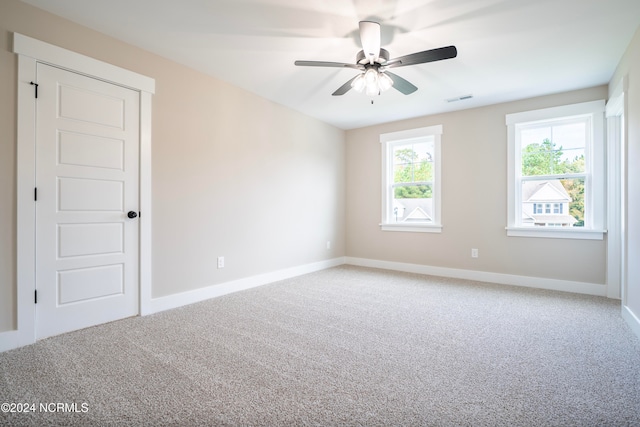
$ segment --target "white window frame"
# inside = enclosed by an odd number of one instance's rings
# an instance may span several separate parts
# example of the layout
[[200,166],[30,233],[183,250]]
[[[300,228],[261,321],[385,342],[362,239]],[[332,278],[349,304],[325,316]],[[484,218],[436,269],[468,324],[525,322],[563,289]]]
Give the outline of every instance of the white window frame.
[[[382,151],[382,221],[380,225],[382,231],[422,232],[433,233],[438,233],[442,232],[441,211],[441,144],[442,125],[431,126],[383,134],[379,135]],[[428,223],[418,223],[404,224],[391,221],[393,200],[393,146],[418,141],[422,139],[433,137],[434,147],[432,197],[432,221]]]
[[[594,101],[510,114],[505,115],[508,133],[508,224],[506,228],[508,236],[581,239],[602,240],[605,232],[604,228],[605,212],[605,177],[604,120],[605,100]],[[589,117],[591,121],[592,131],[590,144],[585,148],[586,167],[585,214],[585,226],[581,227],[551,229],[544,227],[531,227],[523,226],[517,221],[521,216],[522,201],[521,196],[521,151],[519,133],[520,128],[536,123],[553,122],[580,117]]]

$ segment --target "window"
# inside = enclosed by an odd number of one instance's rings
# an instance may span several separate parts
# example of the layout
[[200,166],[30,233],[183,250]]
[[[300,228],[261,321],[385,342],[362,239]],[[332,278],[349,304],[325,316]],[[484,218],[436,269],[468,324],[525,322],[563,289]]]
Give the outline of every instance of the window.
[[440,218],[440,148],[442,125],[384,134],[379,137],[382,147],[382,217],[381,230],[388,231],[440,232],[442,228]]
[[514,236],[602,239],[604,219],[604,132],[603,123],[604,101],[595,101],[507,115],[509,152],[508,217],[507,235]]
[[562,214],[563,212],[563,204],[558,203],[554,203],[553,213],[556,214]]

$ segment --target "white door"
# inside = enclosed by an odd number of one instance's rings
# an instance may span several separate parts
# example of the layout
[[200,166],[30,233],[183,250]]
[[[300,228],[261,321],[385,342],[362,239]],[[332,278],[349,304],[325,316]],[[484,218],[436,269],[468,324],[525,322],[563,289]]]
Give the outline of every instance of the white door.
[[139,283],[138,274],[139,219],[128,217],[138,213],[139,195],[139,92],[39,63],[37,67],[36,134],[36,285],[37,296],[36,313],[36,335],[38,339],[138,314]]

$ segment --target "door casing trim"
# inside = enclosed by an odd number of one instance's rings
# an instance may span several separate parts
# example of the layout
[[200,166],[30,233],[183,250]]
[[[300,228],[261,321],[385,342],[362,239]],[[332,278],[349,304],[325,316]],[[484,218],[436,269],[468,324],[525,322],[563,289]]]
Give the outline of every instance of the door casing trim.
[[139,233],[139,314],[149,314],[152,291],[151,286],[151,154],[152,96],[155,92],[155,80],[151,78],[18,33],[13,33],[13,52],[18,55],[17,107],[17,243],[16,251],[17,261],[17,306],[17,337],[16,348],[36,342],[36,309],[34,301],[36,259],[35,254],[35,206],[34,195],[36,166],[35,161],[35,125],[36,113],[33,82],[36,77],[36,63],[43,63],[135,90],[140,93],[140,154],[139,201],[141,215]]

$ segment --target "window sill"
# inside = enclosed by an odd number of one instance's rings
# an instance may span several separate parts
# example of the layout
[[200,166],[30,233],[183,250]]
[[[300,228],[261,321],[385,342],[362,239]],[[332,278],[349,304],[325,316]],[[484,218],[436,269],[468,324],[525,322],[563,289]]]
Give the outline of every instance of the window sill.
[[578,229],[556,229],[544,227],[506,227],[508,237],[523,237],[546,238],[582,239],[583,240],[603,240],[606,230]]
[[433,233],[440,233],[442,230],[442,225],[436,224],[409,224],[411,225],[403,224],[380,224],[381,230],[384,231],[410,232]]

